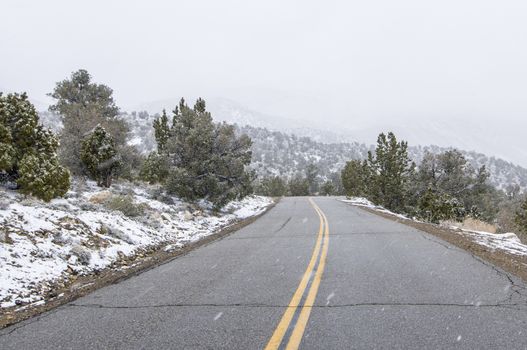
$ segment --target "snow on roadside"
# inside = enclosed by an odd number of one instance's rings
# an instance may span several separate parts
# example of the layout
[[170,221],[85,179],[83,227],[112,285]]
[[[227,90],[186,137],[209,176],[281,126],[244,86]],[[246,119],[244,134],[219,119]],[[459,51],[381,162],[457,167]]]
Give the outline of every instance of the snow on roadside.
[[377,211],[380,212],[392,215],[402,219],[409,219],[407,216],[390,211],[381,206],[377,206],[367,199],[362,197],[350,197],[352,198],[340,200],[343,202],[358,206],[366,207]]
[[[124,257],[132,257],[144,250],[157,247],[164,247],[165,251],[170,251],[211,234],[240,220],[260,214],[272,203],[271,198],[251,196],[239,201],[231,202],[216,215],[204,206],[193,206],[174,198],[163,201],[156,200],[147,190],[136,188],[130,185],[108,191],[102,191],[92,183],[88,183],[85,188],[68,193],[68,199],[56,199],[48,203],[27,199],[12,191],[0,189],[0,308],[37,302],[59,281],[67,282],[79,275],[89,274],[108,267]],[[133,199],[134,205],[140,205],[143,211],[141,215],[130,217],[119,211],[109,210],[100,199],[121,196],[124,191]]]
[[527,256],[527,245],[523,244],[520,240],[515,233],[507,233],[499,234],[480,231],[475,231],[456,228],[458,227],[452,227],[462,231],[461,232],[465,235],[468,236],[475,242],[481,245],[485,246],[494,250],[496,249],[505,251],[511,254],[522,256],[524,255]]
[[[527,256],[527,245],[522,243],[515,233],[507,233],[499,234],[487,232],[463,229],[452,224],[449,228],[454,230],[470,238],[474,242],[480,245],[485,246],[494,250],[496,249],[504,251],[514,255]],[[392,212],[382,207],[377,206],[365,198],[357,197],[350,197],[352,198],[341,201],[354,205],[368,208],[404,219],[412,220],[418,223],[418,220],[409,218],[403,215]]]

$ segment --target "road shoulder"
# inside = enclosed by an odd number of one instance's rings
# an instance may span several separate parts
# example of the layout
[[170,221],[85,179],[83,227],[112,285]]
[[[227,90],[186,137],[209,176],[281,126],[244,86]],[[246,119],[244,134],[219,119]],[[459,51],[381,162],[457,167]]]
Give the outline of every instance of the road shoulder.
[[403,224],[437,237],[450,244],[466,251],[476,257],[490,263],[499,268],[520,278],[527,283],[527,257],[511,254],[501,250],[494,249],[478,244],[466,236],[461,234],[456,230],[428,223],[418,222],[385,212],[380,212],[371,208],[360,206],[354,206],[362,210],[382,217],[395,222]]

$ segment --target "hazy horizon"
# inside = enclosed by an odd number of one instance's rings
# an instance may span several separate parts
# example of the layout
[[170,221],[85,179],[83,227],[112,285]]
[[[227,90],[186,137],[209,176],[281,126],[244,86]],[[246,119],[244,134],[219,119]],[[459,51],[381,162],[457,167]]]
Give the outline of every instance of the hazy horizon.
[[[0,25],[3,34],[0,40],[3,51],[0,61],[0,91],[27,91],[31,98],[46,104],[50,102],[46,94],[53,89],[55,83],[80,68],[88,69],[95,81],[112,87],[118,105],[125,110],[148,102],[190,96],[231,99],[261,114],[303,121],[308,125],[323,125],[334,130],[357,130],[382,129],[394,125],[416,142],[432,139],[499,156],[527,167],[527,155],[520,130],[527,128],[527,64],[527,50],[525,46],[527,3],[520,1],[446,1],[434,4],[405,0],[395,3],[387,0],[367,2],[268,1],[259,3],[239,1],[148,1],[94,1],[87,3],[74,3],[66,1],[3,1]],[[436,131],[434,126],[452,129]]]

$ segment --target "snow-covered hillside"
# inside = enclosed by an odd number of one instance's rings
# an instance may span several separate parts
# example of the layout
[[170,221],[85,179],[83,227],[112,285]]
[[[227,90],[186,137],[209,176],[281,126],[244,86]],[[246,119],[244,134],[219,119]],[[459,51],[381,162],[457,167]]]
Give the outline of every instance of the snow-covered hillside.
[[26,198],[16,192],[0,188],[0,288],[0,307],[5,307],[43,301],[43,297],[57,285],[70,282],[80,275],[92,273],[117,264],[124,259],[131,261],[149,249],[174,249],[213,233],[240,220],[261,213],[271,202],[269,198],[255,196],[229,203],[220,213],[214,214],[207,203],[191,205],[165,195],[156,186],[140,187],[125,183],[116,184],[109,190],[101,190],[93,182],[82,183],[76,182],[65,199],[56,199],[47,204],[37,200]]
[[[351,159],[365,159],[367,152],[374,147],[356,143],[321,143],[307,137],[301,137],[279,132],[273,132],[266,129],[244,126],[239,131],[247,134],[253,139],[253,162],[252,166],[260,176],[277,175],[291,176],[298,172],[304,172],[307,164],[314,163],[319,168],[320,174],[323,178],[329,177],[331,173],[338,172],[342,169],[347,161]],[[462,151],[463,154],[475,169],[485,165],[491,174],[490,182],[498,188],[504,189],[511,184],[518,184],[523,189],[527,189],[527,169],[502,160],[479,153]],[[439,153],[448,149],[446,148],[431,146],[424,147],[416,146],[410,146],[409,151],[410,156],[418,165],[426,152]]]
[[[312,97],[302,100],[299,106],[313,105],[313,113],[321,113],[316,118],[303,116],[299,119],[299,109],[285,109],[284,100],[290,102],[278,93],[265,106],[249,98],[248,105],[229,99],[218,97],[206,97],[208,108],[216,120],[241,125],[248,125],[310,138],[323,143],[351,143],[355,142],[369,144],[374,143],[379,132],[393,131],[399,138],[406,140],[412,145],[450,147],[482,153],[527,167],[527,151],[524,140],[524,131],[527,127],[527,120],[517,120],[513,122],[506,115],[500,120],[485,121],[485,117],[478,118],[472,115],[460,115],[455,118],[446,118],[440,115],[430,115],[417,118],[398,116],[391,118],[369,118],[365,120],[358,117],[345,117],[334,113],[329,106],[327,110],[320,109],[320,102]],[[164,108],[171,110],[177,103],[178,99],[168,99],[141,105],[151,113],[158,113]],[[328,113],[327,119],[322,113]]]
[[[306,164],[313,163],[317,165],[322,178],[327,178],[333,173],[340,171],[349,159],[364,159],[376,140],[376,134],[372,136],[369,144],[356,142],[340,142],[345,136],[328,131],[314,130],[306,127],[293,128],[291,132],[275,131],[264,126],[258,127],[242,124],[254,122],[261,125],[266,125],[261,121],[265,116],[247,110],[239,109],[234,103],[230,104],[223,100],[221,107],[217,107],[220,113],[214,117],[219,121],[226,121],[246,126],[239,127],[240,132],[247,133],[253,140],[253,167],[259,176],[279,175],[290,177],[297,173],[304,172]],[[488,156],[479,152],[461,150],[464,155],[474,168],[478,168],[485,164],[491,175],[491,182],[497,187],[503,189],[512,184],[518,184],[523,190],[527,189],[527,169],[499,158]],[[152,125],[155,116],[144,112],[121,113],[120,117],[128,122],[131,130],[129,143],[135,145],[142,153],[147,153],[155,149],[155,143]],[[433,146],[418,146],[410,143],[409,152],[412,159],[418,164],[426,152],[439,153],[449,149],[445,147]],[[52,126],[56,131],[60,124],[60,119],[49,113],[41,114],[42,121],[45,125]],[[316,135],[314,139],[305,135]],[[289,129],[286,123],[284,129]]]

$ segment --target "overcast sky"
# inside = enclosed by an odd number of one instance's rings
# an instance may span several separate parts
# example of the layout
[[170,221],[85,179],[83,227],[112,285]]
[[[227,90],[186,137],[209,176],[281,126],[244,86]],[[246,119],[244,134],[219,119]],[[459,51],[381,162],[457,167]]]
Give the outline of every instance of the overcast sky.
[[470,0],[296,1],[276,0],[142,1],[53,1],[0,0],[0,90],[27,91],[33,99],[45,102],[56,81],[63,79],[78,68],[87,68],[95,80],[113,87],[118,104],[125,108],[154,100],[184,96],[219,96],[233,99],[261,112],[301,119],[322,120],[332,124],[356,124],[404,119],[481,120],[490,126],[505,122],[526,126],[527,112],[527,0]]

